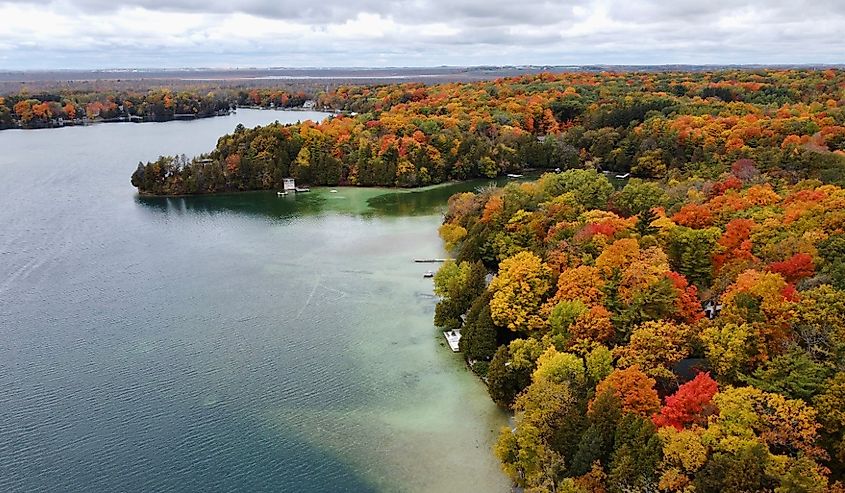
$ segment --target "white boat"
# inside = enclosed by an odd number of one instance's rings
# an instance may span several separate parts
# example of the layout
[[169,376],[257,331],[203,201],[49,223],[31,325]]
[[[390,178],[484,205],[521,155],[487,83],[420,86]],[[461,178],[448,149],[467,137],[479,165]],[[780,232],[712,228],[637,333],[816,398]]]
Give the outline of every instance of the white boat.
[[626,173],[624,174],[618,174],[614,177],[617,179],[627,179],[630,177],[630,173]]
[[509,178],[520,178],[524,176],[521,174],[507,174],[506,176]]
[[339,192],[335,189],[331,189],[330,192],[331,193],[337,193]]
[[459,352],[459,342],[461,338],[461,334],[460,329],[456,329],[449,331],[443,332],[444,336],[445,337],[450,348],[454,352]]
[[287,194],[287,192],[279,191],[277,191],[277,196],[286,196]]
[[430,270],[429,270],[425,272],[423,276],[425,278],[433,278],[434,276],[434,272]]
[[296,187],[295,190],[297,192],[310,192],[310,188],[304,187]]

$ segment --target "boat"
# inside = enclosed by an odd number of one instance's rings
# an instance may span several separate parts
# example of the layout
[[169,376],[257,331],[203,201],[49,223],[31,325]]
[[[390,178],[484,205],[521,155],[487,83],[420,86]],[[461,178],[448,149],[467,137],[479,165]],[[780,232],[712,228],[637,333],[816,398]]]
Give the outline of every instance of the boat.
[[506,176],[509,178],[521,178],[525,175],[519,174],[507,174]]
[[337,193],[339,192],[335,189],[331,189],[330,192],[331,193]]
[[445,337],[450,348],[454,352],[460,352],[459,343],[461,338],[461,334],[460,329],[456,329],[449,331],[443,332],[444,337]]
[[434,277],[434,272],[430,270],[429,270],[425,272],[423,276],[425,278],[430,278]]
[[618,174],[614,177],[617,179],[627,179],[630,177],[630,173],[626,173],[624,174]]
[[295,190],[297,192],[310,192],[310,188],[304,187],[296,187]]
[[277,191],[277,196],[286,196],[287,194],[287,192],[281,191]]

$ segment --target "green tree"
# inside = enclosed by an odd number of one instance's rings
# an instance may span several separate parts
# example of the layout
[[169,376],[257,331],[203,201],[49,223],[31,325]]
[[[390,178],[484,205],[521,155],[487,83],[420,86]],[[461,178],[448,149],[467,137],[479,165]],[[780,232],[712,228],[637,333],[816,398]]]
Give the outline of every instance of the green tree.
[[656,469],[662,458],[662,443],[657,433],[657,429],[650,419],[630,414],[625,414],[619,423],[616,431],[613,454],[608,467],[609,472],[608,479],[612,491],[622,492],[631,491],[649,491],[655,489],[657,481]]
[[540,491],[552,491],[565,471],[563,457],[551,445],[549,441],[561,420],[568,416],[571,408],[576,405],[576,400],[570,391],[568,385],[541,378],[533,383],[517,400],[515,407],[517,414],[515,430],[503,428],[494,450],[505,471],[518,485]]
[[604,175],[593,170],[571,169],[559,174],[553,175],[553,181],[548,188],[556,196],[568,192],[573,193],[577,203],[581,204],[588,209],[596,209],[606,207],[608,200],[613,192],[613,186]]
[[495,161],[487,156],[483,156],[479,162],[479,170],[482,175],[489,178],[495,178],[499,173],[499,168]]
[[480,262],[462,262],[458,264],[453,261],[446,261],[434,276],[434,292],[441,298],[435,309],[435,325],[449,329],[454,329],[460,327],[462,323],[461,316],[465,314],[475,299],[479,297],[484,290],[486,270]]
[[637,215],[650,210],[656,207],[665,205],[667,197],[663,187],[657,182],[643,180],[635,178],[628,181],[624,188],[613,196],[612,201],[615,208],[622,214],[626,216]]
[[531,382],[531,377],[536,367],[536,363],[541,354],[545,351],[545,347],[535,339],[516,339],[507,346],[499,346],[490,364],[487,376],[488,391],[494,401],[502,407],[510,407],[516,398]]
[[822,260],[821,271],[830,277],[831,283],[838,289],[845,290],[845,234],[835,234],[819,243],[818,248],[819,256]]
[[795,316],[792,326],[798,341],[801,345],[814,360],[828,362],[840,370],[845,369],[845,293],[828,285],[824,285],[802,292],[801,298],[795,308]]
[[755,493],[765,491],[773,491],[777,484],[777,480],[768,473],[772,463],[771,456],[764,444],[751,441],[734,453],[726,452],[716,452],[696,475],[694,483],[696,493],[720,493],[724,492],[747,493]]
[[542,380],[547,380],[558,383],[566,383],[570,389],[575,389],[581,388],[585,382],[586,371],[583,360],[579,357],[573,354],[564,352],[558,352],[552,345],[539,358],[537,362],[537,367],[532,376],[532,381],[535,383]]
[[689,281],[700,288],[709,287],[713,272],[713,267],[711,258],[717,243],[722,234],[718,228],[695,229],[681,226],[673,227],[669,235],[667,248],[671,266],[673,271],[683,274]]
[[813,404],[818,413],[818,420],[823,426],[821,433],[822,437],[821,441],[831,460],[829,466],[833,472],[833,478],[842,480],[845,476],[845,372],[839,372],[827,382],[823,391],[814,398]]
[[467,314],[465,323],[461,332],[460,349],[468,360],[488,360],[492,359],[497,349],[497,327],[492,319],[489,303],[493,295],[487,290],[482,295],[476,298]]
[[573,120],[580,116],[586,109],[583,103],[578,100],[569,98],[552,102],[549,106],[557,120],[561,122],[568,122]]
[[607,464],[612,452],[617,426],[622,416],[621,401],[613,391],[606,391],[597,395],[592,404],[588,413],[589,425],[580,440],[572,459],[572,463],[569,469],[569,475],[578,476],[588,473],[596,461]]
[[834,371],[829,367],[818,363],[812,360],[807,353],[799,349],[794,349],[789,352],[778,356],[766,362],[750,376],[742,376],[741,379],[747,383],[767,392],[775,392],[793,399],[802,399],[808,402],[823,389],[826,381]]
[[651,209],[643,209],[637,216],[637,220],[635,228],[638,234],[642,237],[653,235],[658,232],[658,228],[651,224],[657,219],[656,213]]
[[587,372],[593,383],[598,383],[607,377],[613,370],[613,358],[612,351],[603,345],[597,345],[585,356]]
[[588,311],[587,307],[582,301],[578,300],[569,301],[565,300],[555,305],[549,317],[550,335],[559,337],[566,343],[570,337],[570,327],[577,320],[579,316]]

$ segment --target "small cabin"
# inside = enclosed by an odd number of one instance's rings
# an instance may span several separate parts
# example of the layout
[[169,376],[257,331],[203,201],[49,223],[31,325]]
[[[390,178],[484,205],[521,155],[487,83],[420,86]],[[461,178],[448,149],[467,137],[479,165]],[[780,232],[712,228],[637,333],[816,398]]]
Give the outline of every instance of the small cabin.
[[296,187],[294,178],[285,178],[283,181],[283,186],[285,191],[296,191]]
[[303,109],[309,109],[307,110],[315,109],[316,107],[316,101],[312,100],[306,100],[303,105]]

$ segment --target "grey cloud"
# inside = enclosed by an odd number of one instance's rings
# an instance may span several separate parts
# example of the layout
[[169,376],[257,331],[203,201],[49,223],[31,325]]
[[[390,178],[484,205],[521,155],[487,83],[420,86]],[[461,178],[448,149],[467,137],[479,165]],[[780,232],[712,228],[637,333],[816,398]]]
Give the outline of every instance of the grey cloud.
[[10,3],[59,6],[68,5],[76,11],[91,14],[99,14],[116,11],[122,8],[140,8],[166,12],[223,14],[242,13],[273,19],[302,20],[317,24],[324,23],[339,23],[356,18],[359,13],[377,14],[401,21],[444,22],[469,21],[483,25],[506,24],[510,23],[544,25],[572,18],[572,7],[588,4],[588,0],[556,1],[452,0],[397,0],[391,1],[369,0],[247,0],[239,1],[217,0],[76,0],[64,1],[50,0],[46,2],[37,0],[5,0],[0,3]]
[[7,0],[1,3],[11,3],[55,6],[60,7],[67,5],[78,12],[88,14],[103,14],[125,8],[143,8],[148,10],[179,13],[229,14],[243,13],[267,18],[335,22],[353,18],[361,11],[375,12],[380,9],[381,2],[374,0],[366,0],[353,3],[348,1],[338,0],[309,1],[305,0],[280,0],[276,1],[256,0],[229,1],[213,0],[73,0],[69,2],[50,0],[46,2],[37,0]]
[[767,17],[787,21],[796,16],[842,16],[842,0],[571,0],[394,0],[390,1],[372,0],[104,0],[0,0],[0,4],[26,4],[57,7],[66,6],[75,11],[96,14],[136,7],[165,12],[225,14],[242,13],[274,19],[305,20],[315,23],[335,23],[352,19],[362,12],[389,16],[397,20],[435,22],[475,21],[481,25],[504,24],[526,24],[545,25],[571,20],[573,7],[595,8],[606,5],[612,18],[627,22],[648,23],[669,19],[680,22],[694,22],[725,16],[751,9]]
[[[71,41],[55,39],[48,26],[37,39],[15,36],[13,31],[0,40],[0,67],[24,67],[73,59],[93,66],[208,65],[395,65],[482,64],[715,63],[844,63],[845,41],[841,35],[845,22],[840,0],[575,0],[567,1],[507,0],[242,0],[0,0],[0,5],[30,5],[73,20],[80,15],[103,16],[104,24],[122,8],[138,7],[157,12],[206,14],[199,27],[181,37],[163,35],[154,29],[139,29],[128,39],[120,34],[98,31],[94,33],[80,31]],[[307,34],[286,32],[282,27],[273,35],[247,33],[235,40],[213,40],[214,25],[235,12],[273,20],[282,20],[305,28]],[[385,28],[374,36],[338,35],[339,26],[362,14],[376,14],[385,20]],[[446,29],[428,29],[432,24]]]
[[[676,23],[704,23],[721,18],[728,18],[748,12],[753,12],[760,22],[790,22],[797,19],[820,18],[832,16],[840,17],[844,14],[842,0],[672,0],[668,1],[652,0],[645,1],[613,0],[611,4],[610,15],[617,20],[650,23],[669,21]],[[701,28],[707,28],[705,23]]]

